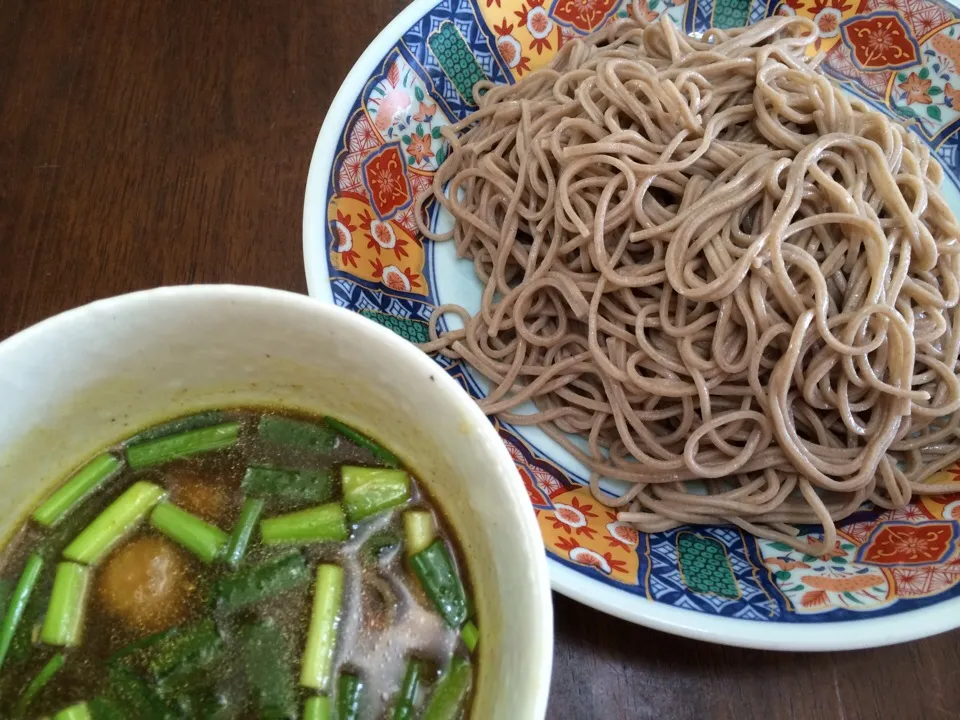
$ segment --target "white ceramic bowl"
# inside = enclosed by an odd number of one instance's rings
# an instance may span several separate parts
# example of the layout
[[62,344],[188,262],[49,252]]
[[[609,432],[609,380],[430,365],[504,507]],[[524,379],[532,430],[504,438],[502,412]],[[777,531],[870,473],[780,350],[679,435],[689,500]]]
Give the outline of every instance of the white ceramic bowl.
[[415,469],[458,533],[469,565],[482,633],[474,719],[540,720],[545,714],[552,659],[552,606],[542,542],[520,477],[496,432],[468,395],[424,354],[392,333],[354,314],[299,295],[272,290],[233,286],[166,287],[102,301],[58,315],[0,343],[0,537],[6,537],[49,486],[99,450],[154,422],[204,408],[268,403],[339,417],[388,445]]

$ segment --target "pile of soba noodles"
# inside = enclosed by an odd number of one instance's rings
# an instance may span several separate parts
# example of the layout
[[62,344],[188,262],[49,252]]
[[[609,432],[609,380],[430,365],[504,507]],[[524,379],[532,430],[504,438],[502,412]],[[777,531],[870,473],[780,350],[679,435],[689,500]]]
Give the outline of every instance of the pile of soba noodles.
[[[482,408],[512,424],[538,424],[590,469],[594,494],[640,531],[657,532],[683,524],[729,524],[800,547],[796,523],[823,523],[825,547],[834,547],[836,522],[869,501],[882,508],[903,507],[915,494],[960,491],[960,485],[923,483],[958,458],[960,392],[957,371],[960,348],[960,228],[939,191],[943,171],[915,135],[843,95],[804,54],[815,33],[809,21],[779,16],[746,28],[687,37],[666,20],[649,24],[631,19],[564,46],[551,66],[508,86],[477,86],[478,110],[446,132],[452,149],[429,194],[456,219],[452,231],[431,239],[453,241],[485,284],[480,312],[473,316],[454,305],[436,309],[426,350],[466,360],[494,384]],[[632,484],[619,499],[600,491],[599,478],[615,478]],[[453,312],[466,326],[438,335],[437,317]],[[527,400],[536,404],[536,415],[515,412]]]

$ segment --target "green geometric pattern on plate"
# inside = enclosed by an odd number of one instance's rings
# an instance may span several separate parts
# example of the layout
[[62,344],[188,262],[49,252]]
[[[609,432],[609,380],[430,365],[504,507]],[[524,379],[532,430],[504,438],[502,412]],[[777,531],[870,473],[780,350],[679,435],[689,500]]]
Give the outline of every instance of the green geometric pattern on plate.
[[427,342],[429,338],[428,324],[424,322],[369,310],[360,310],[359,314],[374,321],[392,331],[410,342],[418,344]]
[[744,26],[747,22],[750,0],[716,0],[716,4],[714,10],[713,23],[714,27],[725,29]]
[[458,31],[452,22],[448,21],[442,24],[437,32],[429,38],[428,45],[445,73],[453,82],[458,92],[468,104],[474,105],[472,89],[477,82],[487,79],[483,71],[465,40]]
[[730,564],[723,546],[718,540],[690,532],[682,532],[677,535],[677,554],[681,575],[685,585],[695,592],[710,593],[724,597],[735,599],[740,596],[733,569]]

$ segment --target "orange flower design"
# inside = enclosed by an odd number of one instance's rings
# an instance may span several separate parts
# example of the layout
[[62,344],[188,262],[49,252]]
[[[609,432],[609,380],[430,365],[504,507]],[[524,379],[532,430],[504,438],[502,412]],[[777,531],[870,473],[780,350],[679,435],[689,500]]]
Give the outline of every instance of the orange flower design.
[[830,14],[826,14],[816,20],[818,28],[822,33],[827,34],[834,32],[837,28],[839,24],[837,16]]
[[617,571],[626,572],[626,563],[623,561],[614,559],[611,552],[607,552],[602,555],[609,565],[612,571]]
[[353,248],[351,234],[358,228],[352,222],[352,216],[337,210],[337,224],[333,225],[337,240],[337,245],[336,249],[339,253],[343,263],[356,268],[359,255],[357,251]]
[[649,8],[648,0],[640,0],[640,2],[635,6],[637,11],[638,18],[636,19],[646,22],[653,22],[658,18],[658,14]]
[[411,141],[408,146],[407,150],[414,158],[417,163],[422,163],[428,158],[434,157],[432,150],[432,138],[430,134],[426,133],[419,135],[415,133],[411,133]]
[[[837,541],[834,547],[823,554],[817,557],[822,560],[826,561],[836,557],[843,557],[846,555],[845,551],[841,548],[840,541]],[[808,535],[807,540],[808,544],[812,546],[818,545],[820,541]]]
[[908,79],[897,86],[907,94],[906,102],[909,104],[915,103],[924,104],[931,104],[932,100],[928,92],[932,84],[930,79],[923,80],[916,73],[911,72]]
[[826,606],[829,602],[829,598],[828,593],[824,590],[812,590],[804,593],[801,597],[800,602],[802,606],[806,608]]
[[351,232],[355,231],[357,228],[356,226],[351,224],[352,219],[352,215],[346,215],[337,209],[337,221],[341,223]]
[[506,17],[500,26],[494,25],[494,30],[498,36],[506,36],[510,35],[514,28],[513,24],[508,25]]
[[418,112],[414,115],[414,119],[418,122],[430,122],[437,110],[437,106],[424,102],[420,102]]
[[556,502],[553,513],[553,528],[568,533],[574,532],[578,535],[584,535],[591,539],[595,536],[596,529],[589,526],[589,518],[599,517],[590,510],[594,509],[592,504],[581,504],[577,498],[573,496],[569,505]]

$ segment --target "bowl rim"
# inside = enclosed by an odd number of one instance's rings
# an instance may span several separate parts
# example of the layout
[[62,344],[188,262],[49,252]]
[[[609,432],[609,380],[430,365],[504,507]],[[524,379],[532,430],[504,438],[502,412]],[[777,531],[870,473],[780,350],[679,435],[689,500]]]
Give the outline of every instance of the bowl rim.
[[[627,621],[689,638],[733,646],[784,651],[832,651],[880,647],[927,637],[960,627],[960,596],[924,607],[874,618],[837,621],[794,623],[747,620],[706,614],[698,611],[671,606],[615,588],[548,557],[549,576],[554,590],[580,603]],[[419,19],[444,0],[414,0],[381,31],[360,56],[343,81],[326,114],[312,154],[304,197],[303,250],[307,286],[310,296],[334,305],[326,256],[326,198],[338,140],[354,104],[366,82],[386,54]]]
[[[6,357],[13,358],[32,341],[47,336],[55,337],[79,319],[91,315],[109,316],[134,313],[145,304],[187,298],[196,303],[213,300],[233,303],[246,302],[277,307],[286,306],[350,328],[358,329],[373,343],[383,346],[385,351],[423,369],[423,376],[432,378],[434,387],[442,392],[442,401],[456,407],[466,422],[488,437],[481,444],[489,455],[491,467],[515,470],[515,465],[496,431],[476,404],[454,379],[445,373],[435,373],[436,366],[428,356],[386,328],[353,312],[299,293],[262,287],[230,284],[202,284],[161,287],[133,292],[94,301],[51,316],[0,341],[0,362]],[[545,718],[552,672],[554,632],[551,591],[545,554],[527,551],[531,574],[526,582],[530,592],[532,617],[526,625],[530,634],[533,674],[528,692],[534,718]],[[506,471],[502,474],[509,502],[522,510],[517,513],[524,544],[535,549],[541,547],[541,537],[533,513],[523,512],[521,503],[528,501],[519,473]]]

